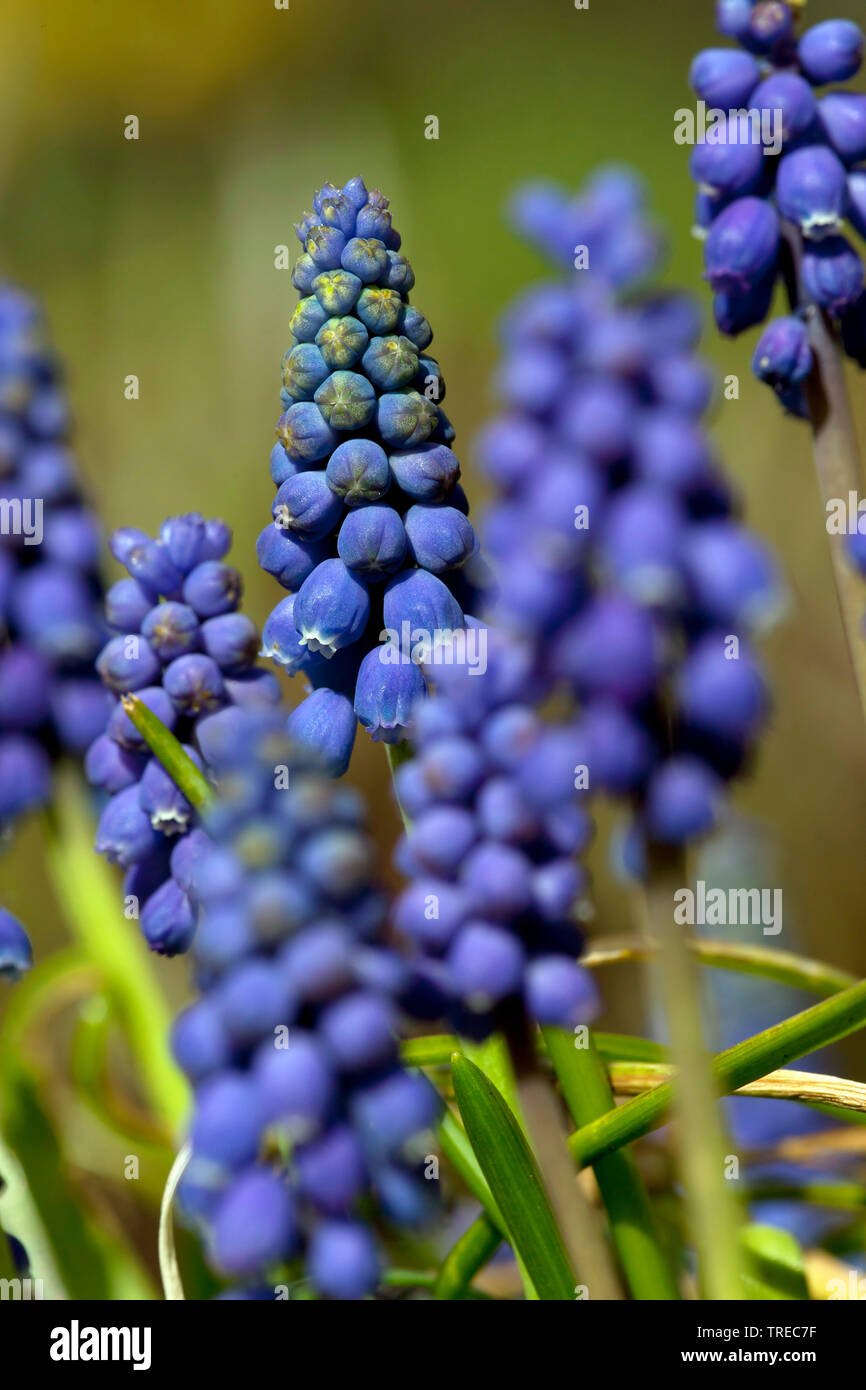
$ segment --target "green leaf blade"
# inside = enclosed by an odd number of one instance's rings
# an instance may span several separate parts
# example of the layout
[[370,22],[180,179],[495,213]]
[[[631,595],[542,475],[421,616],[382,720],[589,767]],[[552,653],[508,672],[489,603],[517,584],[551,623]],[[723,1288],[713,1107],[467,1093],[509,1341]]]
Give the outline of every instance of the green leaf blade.
[[749,1298],[765,1301],[778,1301],[782,1300],[809,1301],[809,1295],[804,1258],[798,1242],[789,1232],[767,1225],[752,1223],[745,1226],[740,1233],[741,1243],[746,1253],[748,1263],[744,1281]]
[[558,1301],[574,1300],[575,1281],[531,1151],[510,1108],[487,1077],[469,1059],[458,1055],[453,1059],[452,1068],[456,1098],[472,1148],[507,1228],[510,1240],[525,1265],[540,1299]]
[[[104,980],[103,986],[118,1017],[155,1115],[175,1134],[185,1122],[189,1108],[189,1086],[172,1057],[168,1041],[172,1018],[146,945],[136,923],[126,919],[112,867],[93,851],[93,832],[84,786],[71,770],[57,779],[55,800],[48,825],[47,866],[59,902],[68,920],[70,932]],[[21,999],[26,980],[18,987],[17,998]]]
[[[595,1176],[608,1214],[612,1237],[633,1298],[644,1300],[675,1300],[680,1298],[676,1280],[660,1240],[648,1196],[633,1156],[625,1147],[594,1163]],[[542,1030],[548,1053],[577,1128],[615,1110],[615,1104],[594,1035],[590,1034],[584,1047],[578,1048],[572,1035],[556,1028],[546,1027]]]
[[[2,1123],[4,1138],[25,1171],[29,1191],[36,1208],[41,1226],[51,1242],[51,1252],[64,1289],[70,1299],[110,1301],[116,1298],[150,1299],[155,1295],[149,1280],[121,1239],[102,1229],[71,1183],[58,1134],[31,1075],[22,1067],[12,1067],[7,1057],[3,1085]],[[58,1296],[50,1286],[45,1290],[49,1299]],[[38,1262],[33,1275],[40,1278]]]

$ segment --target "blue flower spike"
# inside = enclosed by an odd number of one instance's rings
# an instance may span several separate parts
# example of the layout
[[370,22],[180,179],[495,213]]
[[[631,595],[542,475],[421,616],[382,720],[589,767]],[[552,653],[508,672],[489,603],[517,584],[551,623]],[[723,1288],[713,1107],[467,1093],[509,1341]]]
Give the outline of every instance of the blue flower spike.
[[[402,739],[411,727],[412,696],[427,689],[421,657],[464,625],[464,613],[473,609],[483,577],[476,561],[477,541],[459,485],[460,463],[451,447],[455,434],[441,407],[445,392],[441,368],[429,351],[433,334],[426,317],[407,300],[416,280],[393,226],[387,199],[355,177],[341,188],[325,184],[296,230],[303,249],[292,278],[302,296],[289,323],[296,342],[282,356],[282,414],[269,470],[276,489],[271,523],[256,543],[259,563],[296,601],[279,603],[265,626],[265,653],[287,673],[303,675],[311,691],[291,722],[292,736],[314,741],[326,766],[341,775],[353,746],[345,716],[347,696],[361,725],[375,738]],[[418,629],[417,641],[397,639],[416,666],[412,674],[386,664],[394,623],[401,634],[404,621]],[[423,603],[396,604],[401,579],[418,574],[437,578]],[[376,655],[385,647],[385,665]]]

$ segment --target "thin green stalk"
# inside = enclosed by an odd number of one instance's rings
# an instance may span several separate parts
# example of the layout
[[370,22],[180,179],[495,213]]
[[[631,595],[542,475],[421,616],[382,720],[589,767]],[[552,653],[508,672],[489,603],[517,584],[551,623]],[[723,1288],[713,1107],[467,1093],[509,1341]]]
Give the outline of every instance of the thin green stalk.
[[[386,1271],[381,1280],[382,1286],[398,1288],[417,1288],[435,1291],[439,1277],[436,1271],[425,1271],[394,1268]],[[479,1290],[466,1287],[457,1297],[464,1300],[477,1301],[497,1301],[489,1295]]]
[[[827,997],[856,983],[858,977],[840,968],[790,952],[764,946],[717,941],[711,939],[691,937],[687,939],[688,948],[702,965],[760,977]],[[583,966],[593,969],[612,964],[653,959],[659,952],[658,943],[646,939],[618,938],[608,942],[602,939],[593,945],[580,959]]]
[[406,740],[393,744],[385,744],[386,755],[391,776],[394,795],[404,826],[407,831],[411,828],[411,821],[403,806],[398,793],[396,781],[396,771],[403,764],[411,760],[413,756],[411,745]]
[[[828,503],[841,500],[847,509],[849,492],[860,498],[863,486],[863,471],[838,338],[826,314],[811,300],[804,287],[802,273],[802,241],[798,231],[784,223],[784,272],[792,311],[806,314],[813,364],[804,385],[812,431],[816,473],[826,516]],[[866,642],[862,632],[863,585],[847,554],[846,535],[828,533],[837,597],[849,654],[864,717],[866,719]]]
[[57,778],[55,802],[47,822],[47,863],[57,896],[66,913],[74,938],[81,943],[105,980],[106,991],[119,1018],[133,1056],[138,1077],[156,1115],[164,1121],[172,1134],[178,1131],[188,1110],[188,1087],[170,1055],[168,1040],[171,1019],[167,1004],[154,975],[150,957],[135,923],[124,919],[118,887],[108,866],[93,850],[93,832],[87,804],[78,777],[67,768]]
[[677,1071],[675,1087],[675,1108],[678,1116],[677,1145],[689,1225],[697,1252],[701,1286],[708,1301],[742,1298],[743,1251],[737,1235],[742,1221],[742,1210],[725,1175],[725,1157],[732,1150],[725,1132],[718,1085],[712,1074],[701,1017],[699,976],[683,930],[674,920],[674,893],[686,880],[683,853],[656,845],[650,847],[650,869],[645,898],[650,931],[660,943],[660,987]]
[[[595,1175],[608,1216],[612,1237],[632,1296],[639,1300],[676,1300],[680,1296],[675,1278],[661,1245],[646,1190],[631,1152],[624,1148],[597,1161],[594,1166]],[[576,1047],[574,1038],[560,1029],[548,1027],[542,1030],[548,1053],[560,1082],[566,1102],[578,1128],[611,1111],[615,1104],[603,1063],[592,1034],[588,1033],[585,1046]]]
[[[810,333],[814,365],[805,387],[813,430],[813,443],[816,471],[826,514],[827,503],[840,498],[847,506],[849,491],[859,498],[862,492],[862,473],[855,431],[838,347],[823,316],[816,311],[811,320]],[[862,632],[863,584],[847,553],[845,534],[828,535],[838,602],[850,659],[863,713],[866,719],[866,641]]]
[[187,754],[178,740],[135,694],[127,694],[120,697],[124,711],[144,739],[150,749],[159,760],[178,788],[192,805],[199,808],[207,805],[213,797],[212,789],[204,775]]
[[[717,1055],[711,1067],[718,1086],[727,1094],[817,1049],[837,1041],[866,1026],[866,984],[865,980],[741,1042]],[[570,1151],[581,1166],[591,1163],[665,1123],[673,1096],[673,1085],[667,1083],[633,1099],[609,1114],[578,1130],[569,1140]]]
[[597,1032],[593,1035],[597,1050],[607,1066],[613,1061],[650,1062],[664,1062],[670,1059],[670,1048],[653,1040],[642,1038],[638,1036]]
[[502,1233],[486,1214],[482,1213],[466,1230],[448,1254],[439,1271],[435,1286],[436,1298],[444,1300],[451,1300],[463,1297],[474,1277],[488,1262],[502,1243]]
[[688,938],[688,946],[701,964],[762,977],[825,997],[845,989],[857,982],[857,976],[845,970],[795,953],[762,946],[712,941],[704,938]]
[[436,1034],[415,1038],[409,1038],[402,1041],[400,1045],[401,1057],[406,1065],[420,1068],[427,1067],[449,1065],[451,1056],[461,1046],[456,1035],[444,1034]]
[[794,1015],[752,1037],[748,1038],[719,1054],[715,1064],[716,1075],[727,1091],[733,1091],[819,1048],[839,1040],[866,1025],[866,979],[832,997]]
[[[597,1051],[604,1061],[665,1062],[670,1058],[669,1049],[654,1041],[636,1036],[599,1032],[592,1034]],[[417,1067],[434,1067],[448,1065],[454,1052],[461,1049],[465,1045],[456,1035],[439,1034],[407,1039],[402,1042],[400,1049],[402,1058],[407,1065]],[[547,1056],[547,1047],[544,1039],[540,1033],[536,1037],[538,1055],[542,1057]],[[470,1051],[469,1056],[476,1060]]]
[[745,1195],[747,1201],[793,1201],[846,1210],[860,1211],[866,1208],[866,1188],[856,1183],[805,1182],[801,1184],[760,1180],[747,1184]]

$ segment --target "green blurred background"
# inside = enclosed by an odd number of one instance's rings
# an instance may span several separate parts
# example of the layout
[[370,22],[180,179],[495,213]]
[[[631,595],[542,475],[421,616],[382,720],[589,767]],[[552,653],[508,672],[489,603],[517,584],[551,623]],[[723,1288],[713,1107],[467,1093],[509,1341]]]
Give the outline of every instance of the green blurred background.
[[[581,11],[568,0],[415,3],[393,0],[292,0],[287,12],[264,0],[139,0],[134,4],[3,0],[0,46],[0,269],[40,294],[68,369],[81,465],[108,528],[127,523],[154,530],[166,514],[194,508],[229,519],[235,531],[234,559],[246,575],[248,609],[261,623],[279,592],[256,567],[253,543],[270,510],[267,458],[278,411],[279,365],[295,295],[288,272],[274,269],[274,246],[294,242],[292,227],[321,181],[359,174],[387,193],[418,279],[414,299],[433,323],[470,498],[480,499],[471,439],[489,412],[497,314],[542,267],[505,229],[501,210],[513,183],[544,174],[574,186],[600,160],[632,160],[646,175],[671,241],[670,277],[709,298],[700,281],[701,249],[690,233],[692,196],[686,150],[673,144],[673,111],[690,100],[685,76],[694,50],[715,42],[711,0],[593,0]],[[713,427],[728,467],[746,495],[749,516],[780,553],[792,587],[790,619],[766,644],[777,708],[753,778],[740,789],[739,804],[773,844],[785,903],[785,931],[773,944],[807,950],[864,974],[863,910],[866,747],[837,615],[807,429],[783,417],[748,371],[754,335],[730,343],[708,334],[707,350],[721,373],[740,376],[740,400],[719,402]],[[37,827],[27,827],[0,866],[0,899],[27,920],[42,955],[65,937],[62,919],[43,874]],[[382,750],[361,739],[350,774],[369,794],[383,851],[397,833]],[[624,899],[599,871],[597,930],[627,929]],[[637,977],[621,976],[609,1017],[612,1024],[636,1027]],[[183,962],[156,963],[174,1005],[187,989]],[[809,0],[810,22],[853,7]],[[862,378],[851,378],[861,436],[866,438]],[[140,400],[124,400],[124,377],[140,378]],[[124,117],[139,117],[140,140],[124,139]],[[424,139],[425,116],[439,118],[439,140]],[[854,1044],[846,1060],[856,1076],[861,1059]]]

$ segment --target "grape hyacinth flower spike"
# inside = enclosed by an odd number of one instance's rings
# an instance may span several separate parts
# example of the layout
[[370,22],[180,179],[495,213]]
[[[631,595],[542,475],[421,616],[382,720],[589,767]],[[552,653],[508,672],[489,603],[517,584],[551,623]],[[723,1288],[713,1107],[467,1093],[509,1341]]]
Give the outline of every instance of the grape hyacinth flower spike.
[[599,1006],[592,976],[576,964],[583,938],[573,912],[586,887],[586,874],[575,861],[592,839],[592,821],[575,797],[573,776],[559,776],[552,745],[574,763],[580,751],[573,727],[545,729],[533,705],[536,692],[526,653],[505,636],[489,633],[486,670],[479,678],[460,662],[436,668],[437,692],[416,711],[415,758],[398,769],[395,786],[411,825],[397,854],[397,865],[412,881],[395,903],[394,925],[415,950],[429,957],[452,1026],[466,1036],[482,1040],[524,1008],[536,1022],[570,1029],[593,1020]]
[[[856,536],[845,538],[833,517],[863,486],[862,464],[844,376],[843,358],[866,367],[866,281],[862,254],[848,234],[866,235],[866,94],[843,86],[861,70],[865,36],[859,25],[847,19],[824,20],[798,33],[800,12],[778,3],[779,33],[766,29],[770,5],[719,5],[719,28],[746,49],[709,49],[696,56],[689,74],[694,91],[706,103],[748,107],[748,117],[738,124],[735,147],[706,143],[693,151],[692,172],[699,182],[698,220],[705,238],[705,272],[713,289],[717,326],[730,335],[765,322],[778,281],[784,285],[789,311],[766,322],[751,359],[755,376],[770,386],[786,412],[810,422],[841,615],[864,716],[866,712],[866,647],[862,635],[862,548]],[[750,151],[760,150],[761,175],[756,182],[714,183],[712,171],[738,160],[741,171]],[[762,148],[773,125],[780,147]]]
[[0,825],[6,826],[31,809],[45,804],[50,796],[52,763],[65,753],[79,758],[107,718],[108,698],[91,665],[105,637],[99,568],[100,528],[83,496],[69,445],[70,419],[57,362],[45,343],[44,327],[36,303],[11,285],[0,285],[0,498],[5,522],[0,540],[0,610],[4,639],[0,656]]
[[[519,191],[512,212],[522,233],[570,270],[570,278],[529,290],[506,316],[497,386],[504,409],[481,436],[480,459],[496,494],[481,535],[496,581],[489,622],[506,635],[532,679],[515,704],[481,720],[485,747],[505,740],[504,784],[454,808],[424,836],[435,773],[426,774],[424,756],[400,773],[399,787],[418,809],[404,862],[413,873],[416,859],[435,855],[437,873],[457,885],[486,882],[483,871],[464,876],[463,862],[490,833],[535,856],[538,815],[553,811],[551,834],[585,834],[590,798],[601,792],[638,813],[628,839],[631,876],[648,879],[648,901],[669,913],[671,887],[659,872],[674,862],[684,884],[683,851],[719,824],[730,780],[746,765],[767,715],[769,695],[750,640],[777,616],[782,593],[773,561],[739,519],[737,506],[701,422],[712,396],[712,379],[695,354],[701,318],[690,296],[651,288],[662,250],[645,210],[643,188],[626,170],[601,171],[573,199],[552,187]],[[730,290],[753,273],[763,275],[775,244],[775,213],[756,198],[739,202],[750,230],[736,223],[720,232],[712,261]],[[543,902],[560,932],[582,885],[574,865],[551,858],[533,866]],[[727,1243],[718,1256],[702,1212],[698,1243],[717,1288],[730,1292],[733,1255]],[[687,1138],[691,1154],[725,1143],[703,1079],[699,1123]],[[518,880],[501,861],[491,897],[512,891],[517,933],[525,949]],[[559,710],[568,691],[573,713],[556,724],[539,720],[539,705],[555,691]],[[667,935],[664,959],[692,965]],[[579,266],[560,252],[580,241],[584,255]],[[559,975],[535,1008],[558,999]],[[672,1032],[682,1042],[679,1016]]]
[[[846,20],[821,21],[796,37],[797,14],[791,5],[775,6],[784,19],[784,34],[762,43],[753,29],[770,6],[744,6],[745,27],[727,24],[723,8],[719,12],[720,28],[748,51],[724,48],[701,51],[692,63],[689,80],[697,96],[713,109],[748,108],[726,141],[707,140],[694,146],[691,171],[698,185],[698,223],[705,236],[706,276],[716,293],[714,305],[720,331],[734,334],[765,320],[777,279],[784,278],[794,302],[791,310],[805,320],[816,307],[838,324],[846,353],[856,361],[865,353],[866,303],[862,260],[845,236],[845,222],[862,235],[857,165],[866,158],[866,95],[839,89],[820,93],[827,83],[845,83],[860,70],[864,36],[858,25]],[[769,333],[755,353],[755,372],[775,389],[786,407],[805,415],[800,385],[812,367],[804,353],[790,365],[780,334]],[[741,178],[724,181],[718,173],[733,162],[742,167]],[[756,158],[761,176],[749,179],[744,172],[750,158]],[[791,256],[802,265],[799,286]]]
[[582,938],[574,913],[587,879],[575,859],[591,837],[592,821],[575,802],[573,768],[580,751],[573,727],[543,727],[533,703],[538,693],[527,651],[507,636],[489,632],[484,671],[471,668],[458,652],[434,668],[435,689],[417,708],[413,738],[415,757],[400,767],[395,781],[408,829],[395,857],[398,869],[412,880],[395,906],[394,925],[427,965],[419,967],[415,1008],[430,1018],[445,1014],[464,1039],[483,1041],[493,1032],[501,1034],[515,1078],[518,1100],[537,1154],[543,1185],[557,1214],[573,1270],[592,1269],[592,1286],[599,1297],[617,1299],[623,1295],[597,1217],[577,1191],[549,1078],[539,1069],[533,1035],[536,1022],[578,1037],[597,1014],[598,1000],[592,976],[577,963]]
[[195,927],[195,917],[188,893],[188,875],[201,841],[195,808],[176,786],[124,708],[123,697],[131,693],[174,734],[198,768],[208,774],[216,749],[213,719],[224,708],[278,704],[280,691],[273,675],[255,664],[260,638],[254,623],[240,611],[241,581],[238,571],[225,561],[232,535],[225,523],[192,513],[167,519],[155,540],[138,529],[122,528],[111,537],[112,554],[128,571],[106,594],[106,621],[114,634],[99,652],[96,666],[110,701],[107,721],[86,752],[85,769],[88,780],[107,796],[97,830],[96,849],[125,870],[124,895],[130,915],[139,915],[143,933],[152,950],[169,956],[188,949]]
[[446,389],[439,364],[429,353],[433,329],[409,300],[415,277],[392,223],[387,199],[354,177],[342,189],[325,184],[296,230],[303,249],[292,275],[301,297],[289,323],[295,342],[282,359],[282,414],[271,458],[271,477],[276,489],[271,518],[257,540],[258,563],[289,592],[269,616],[263,631],[263,653],[289,674],[303,674],[311,692],[289,720],[293,736],[317,749],[331,775],[340,776],[348,766],[358,721],[378,741],[393,743],[405,738],[412,702],[426,686],[415,647],[446,642],[476,604],[476,540],[459,483],[460,465],[451,447],[455,433],[441,405]]
[[[645,213],[641,185],[624,170],[603,171],[573,200],[554,188],[522,190],[512,203],[516,222],[543,250],[572,244],[580,227],[590,253],[591,274],[533,289],[505,316],[503,360],[496,377],[504,408],[480,438],[480,461],[498,495],[485,518],[484,541],[496,579],[486,673],[469,675],[459,662],[436,670],[439,695],[416,712],[416,757],[396,774],[400,799],[411,825],[397,863],[414,881],[397,905],[397,925],[442,964],[458,1027],[483,1034],[495,1025],[497,1002],[521,991],[541,1022],[573,1026],[576,1011],[593,1017],[592,986],[572,965],[581,941],[572,913],[586,886],[586,875],[572,863],[592,837],[587,791],[643,803],[645,828],[681,843],[706,831],[719,813],[725,784],[746,761],[766,714],[768,696],[748,638],[774,619],[782,594],[773,562],[741,523],[700,422],[711,398],[712,379],[694,352],[700,320],[688,296],[640,289],[659,259],[660,241]],[[673,677],[677,691],[675,755],[667,762],[659,706],[663,688]],[[574,716],[558,724],[542,723],[537,710],[548,695],[564,686],[572,691]],[[533,976],[557,978],[563,993],[546,1008],[528,982]],[[506,958],[501,928],[510,923],[519,947]],[[532,962],[549,951],[564,961],[533,971]],[[489,989],[471,970],[489,955]],[[526,379],[552,387],[524,393]],[[670,657],[685,645],[687,656],[674,668]],[[440,911],[424,907],[433,894]]]
[[[746,763],[767,713],[767,695],[750,640],[777,619],[784,597],[773,560],[737,517],[738,508],[701,421],[712,397],[712,379],[695,351],[701,323],[695,302],[677,291],[656,292],[646,282],[662,260],[639,182],[625,171],[601,171],[574,199],[551,187],[539,213],[537,189],[520,190],[512,204],[519,230],[543,250],[583,227],[590,269],[525,293],[503,321],[503,357],[495,378],[503,409],[479,439],[480,461],[496,492],[481,535],[496,581],[496,600],[488,617],[530,651],[537,701],[555,688],[570,689],[575,710],[574,761],[585,765],[585,789],[645,806],[643,819],[666,837],[686,841],[714,825],[723,805],[725,785]],[[668,769],[662,696],[672,681],[675,692],[673,766]],[[630,278],[622,278],[627,255],[620,242],[656,247],[655,259],[634,261]],[[523,394],[522,387],[533,361],[556,390]]]
[[288,743],[280,719],[247,709],[214,715],[221,728],[218,794],[204,821],[209,843],[192,872],[190,888],[201,915],[193,953],[201,995],[176,1022],[174,1054],[195,1088],[190,1161],[180,1189],[181,1208],[204,1231],[214,1268],[244,1284],[307,1280],[320,1297],[357,1300],[375,1291],[383,1267],[374,1225],[418,1226],[435,1210],[434,1185],[425,1179],[426,1132],[437,1117],[438,1097],[424,1076],[404,1069],[399,1060],[395,1031],[412,972],[383,942],[385,903],[375,879],[371,848],[357,796],[327,781],[309,751]]

